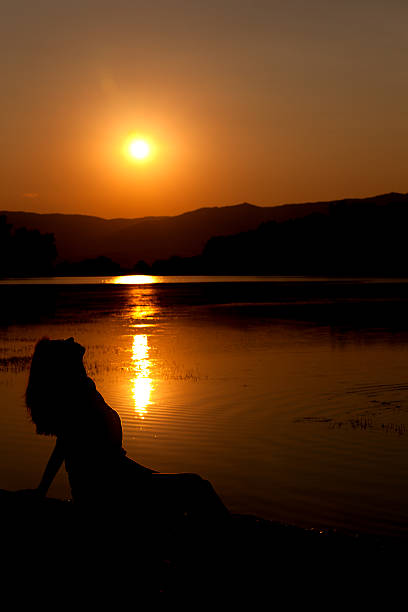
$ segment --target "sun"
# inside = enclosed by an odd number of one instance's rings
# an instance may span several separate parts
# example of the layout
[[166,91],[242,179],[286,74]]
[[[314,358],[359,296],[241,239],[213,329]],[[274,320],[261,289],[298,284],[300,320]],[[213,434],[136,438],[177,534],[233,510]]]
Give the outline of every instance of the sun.
[[129,164],[129,162],[134,166],[135,164],[139,166],[149,165],[151,161],[156,161],[158,150],[157,144],[152,137],[145,132],[130,132],[124,139],[121,146],[122,154]]
[[129,156],[136,160],[143,160],[149,157],[151,152],[151,148],[149,144],[146,140],[138,139],[131,139],[127,147]]

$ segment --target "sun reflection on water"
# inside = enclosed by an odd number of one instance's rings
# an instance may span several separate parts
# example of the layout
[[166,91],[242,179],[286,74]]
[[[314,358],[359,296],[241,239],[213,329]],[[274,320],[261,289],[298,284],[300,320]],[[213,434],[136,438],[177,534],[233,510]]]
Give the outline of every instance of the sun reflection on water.
[[124,276],[118,276],[104,280],[103,282],[109,284],[139,285],[152,284],[159,282],[157,277],[148,275],[128,275]]
[[149,355],[150,349],[148,336],[145,332],[147,328],[155,327],[156,323],[157,309],[155,305],[155,291],[150,287],[130,288],[129,295],[129,304],[126,316],[129,327],[137,333],[132,334],[131,367],[132,376],[130,380],[131,394],[133,398],[135,412],[142,420],[147,413],[147,408],[152,402],[152,393],[154,389],[152,375],[152,362]]
[[132,355],[132,363],[134,376],[131,380],[132,388],[132,395],[134,400],[135,410],[142,420],[147,412],[147,407],[151,402],[151,396],[153,389],[153,382],[150,376],[149,348],[147,335],[142,334],[133,336]]
[[[152,319],[155,313],[155,309],[149,304],[141,304],[133,306],[132,310],[131,315],[134,320],[145,320]],[[138,325],[141,326],[140,322]]]

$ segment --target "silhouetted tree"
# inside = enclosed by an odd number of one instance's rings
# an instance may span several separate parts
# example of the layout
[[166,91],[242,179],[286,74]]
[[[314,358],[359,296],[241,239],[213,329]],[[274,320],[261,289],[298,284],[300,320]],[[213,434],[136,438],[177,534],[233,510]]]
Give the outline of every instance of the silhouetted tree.
[[6,223],[6,216],[0,217],[0,273],[3,275],[47,275],[53,272],[53,265],[57,255],[55,243],[55,238],[53,234],[43,234],[36,230],[29,230],[23,227],[13,230],[11,225]]
[[132,270],[133,274],[138,274],[149,275],[151,272],[151,267],[143,260],[139,260],[134,266]]
[[86,259],[79,262],[63,262],[57,265],[56,270],[57,274],[65,275],[69,276],[73,275],[82,276],[93,275],[97,276],[108,275],[118,275],[121,271],[121,266],[108,257],[104,256],[98,256],[100,257]]
[[7,269],[10,256],[11,228],[11,225],[7,223],[6,215],[1,215],[0,218],[0,274],[6,274]]

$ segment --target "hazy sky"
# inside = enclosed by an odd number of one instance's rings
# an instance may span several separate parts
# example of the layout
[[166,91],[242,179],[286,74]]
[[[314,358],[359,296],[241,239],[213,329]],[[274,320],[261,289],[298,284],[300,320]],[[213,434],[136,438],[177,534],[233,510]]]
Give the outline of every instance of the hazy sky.
[[[1,116],[0,209],[87,213],[108,217],[174,214],[206,205],[223,205],[247,201],[261,205],[372,195],[392,191],[408,192],[408,1],[402,0],[202,0],[63,0],[0,0]],[[123,152],[129,134],[138,134],[154,144],[154,156],[142,162],[131,161]]]

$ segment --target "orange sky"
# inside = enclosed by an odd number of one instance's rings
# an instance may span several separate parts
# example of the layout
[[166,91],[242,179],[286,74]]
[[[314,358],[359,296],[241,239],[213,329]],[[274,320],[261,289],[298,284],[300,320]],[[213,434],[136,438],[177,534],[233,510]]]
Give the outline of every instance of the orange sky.
[[[84,213],[107,217],[175,214],[202,206],[231,204],[246,201],[260,205],[365,196],[391,191],[407,192],[408,116],[407,41],[408,5],[405,0],[345,0],[341,2],[292,0],[158,0],[148,3],[135,0],[71,0],[65,3],[48,0],[3,0],[0,25],[1,89],[0,209]],[[143,163],[131,162],[123,153],[123,146],[130,133],[143,134],[155,144],[155,156]]]

